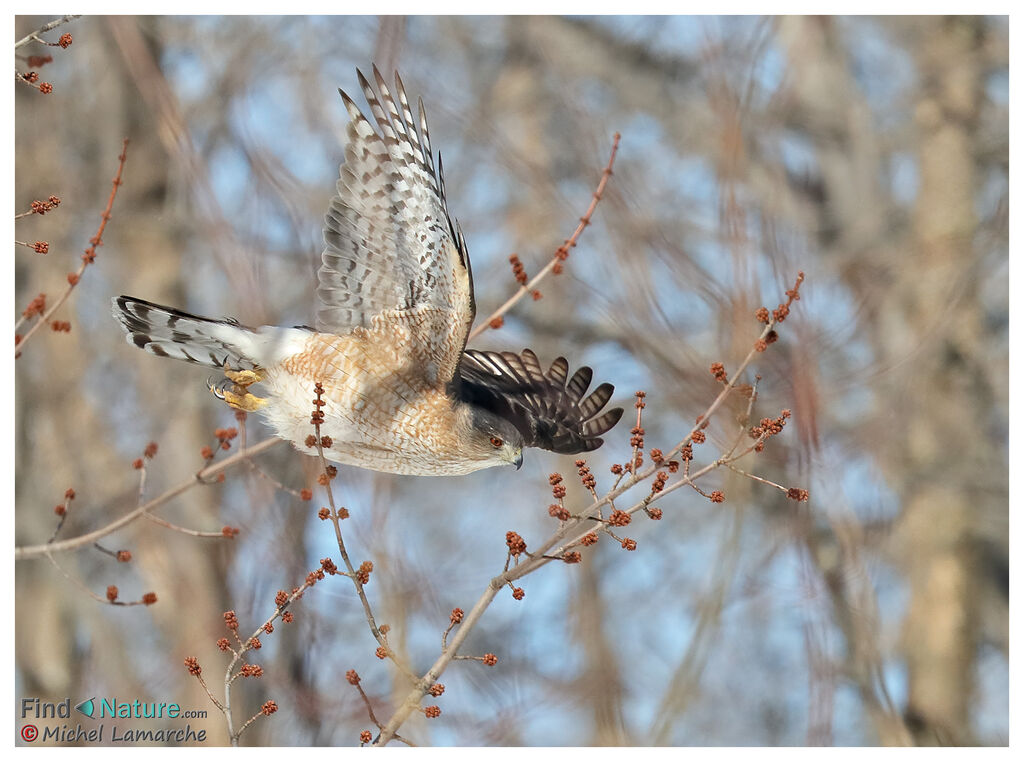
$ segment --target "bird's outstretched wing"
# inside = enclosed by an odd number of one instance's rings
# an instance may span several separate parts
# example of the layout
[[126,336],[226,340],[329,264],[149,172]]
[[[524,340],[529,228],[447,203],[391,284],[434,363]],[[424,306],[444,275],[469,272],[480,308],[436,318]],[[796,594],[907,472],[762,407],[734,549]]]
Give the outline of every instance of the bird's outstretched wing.
[[523,435],[525,445],[567,454],[596,450],[603,442],[601,436],[613,427],[623,415],[623,408],[615,408],[602,413],[615,388],[604,382],[586,397],[593,373],[589,367],[583,366],[569,378],[567,360],[559,356],[545,373],[535,355],[529,348],[520,353],[465,350],[459,370],[461,385],[458,393],[463,400],[481,406],[510,421]]
[[402,82],[396,73],[394,95],[375,66],[376,92],[360,71],[357,76],[376,124],[375,128],[346,93],[339,91],[350,116],[348,143],[334,198],[325,217],[325,247],[319,272],[317,328],[326,332],[344,334],[359,326],[370,329],[378,322],[414,325],[416,340],[429,342],[430,347],[414,347],[419,352],[429,350],[436,362],[431,363],[432,382],[445,384],[453,380],[475,311],[469,258],[462,232],[447,212],[442,166],[435,167],[423,103],[418,102],[418,117],[414,117]]

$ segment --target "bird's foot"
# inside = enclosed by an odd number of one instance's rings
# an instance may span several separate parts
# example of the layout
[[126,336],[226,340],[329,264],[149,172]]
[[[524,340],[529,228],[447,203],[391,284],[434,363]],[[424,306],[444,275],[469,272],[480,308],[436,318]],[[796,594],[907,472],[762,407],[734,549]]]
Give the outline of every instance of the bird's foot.
[[248,391],[248,387],[263,380],[263,375],[258,369],[233,371],[225,364],[224,373],[226,378],[215,384],[212,379],[208,381],[208,389],[219,399],[223,400],[232,408],[247,412],[254,412],[267,405],[268,399],[258,397]]
[[250,386],[263,380],[263,374],[257,369],[236,371],[231,369],[225,363],[224,375],[236,385],[245,389]]

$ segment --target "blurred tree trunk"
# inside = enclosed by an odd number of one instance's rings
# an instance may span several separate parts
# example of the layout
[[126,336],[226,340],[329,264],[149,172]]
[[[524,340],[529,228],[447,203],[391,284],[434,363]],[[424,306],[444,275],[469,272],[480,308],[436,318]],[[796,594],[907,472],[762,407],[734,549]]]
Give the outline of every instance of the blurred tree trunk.
[[589,558],[581,565],[573,609],[576,640],[580,643],[585,665],[576,684],[582,704],[590,714],[591,722],[590,742],[597,746],[620,746],[633,744],[627,731],[623,714],[624,686],[618,657],[606,627],[608,619],[607,604],[601,589],[597,559]]
[[[971,562],[971,527],[982,507],[970,488],[973,479],[968,464],[993,453],[984,428],[968,422],[982,420],[991,400],[975,350],[983,341],[984,315],[971,268],[978,261],[973,233],[976,229],[974,135],[982,93],[979,54],[984,32],[981,20],[936,18],[915,33],[917,63],[923,85],[915,105],[920,183],[908,247],[911,266],[905,268],[904,287],[893,294],[901,298],[905,319],[918,336],[932,335],[934,351],[917,354],[905,368],[907,414],[903,456],[907,461],[899,488],[906,501],[898,538],[906,565],[911,598],[904,631],[909,682],[907,721],[919,744],[973,744],[970,728],[974,659],[977,643],[974,569]],[[883,347],[895,365],[911,348],[897,343]],[[955,432],[956,454],[950,452],[951,436]]]

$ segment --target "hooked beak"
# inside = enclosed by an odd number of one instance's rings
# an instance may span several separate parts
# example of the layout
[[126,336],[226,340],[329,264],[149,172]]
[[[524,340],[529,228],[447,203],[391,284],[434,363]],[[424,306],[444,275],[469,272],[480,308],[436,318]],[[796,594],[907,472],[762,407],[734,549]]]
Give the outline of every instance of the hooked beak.
[[521,450],[513,462],[517,470],[521,469],[523,462],[523,457]]

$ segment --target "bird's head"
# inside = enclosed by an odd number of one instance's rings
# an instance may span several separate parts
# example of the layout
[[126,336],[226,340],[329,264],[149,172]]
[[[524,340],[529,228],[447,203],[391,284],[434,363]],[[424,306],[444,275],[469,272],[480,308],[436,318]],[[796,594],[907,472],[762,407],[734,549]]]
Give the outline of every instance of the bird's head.
[[498,465],[515,465],[518,470],[522,464],[523,435],[509,421],[485,409],[475,405],[470,405],[470,429],[468,443],[473,457],[486,463],[486,467]]

